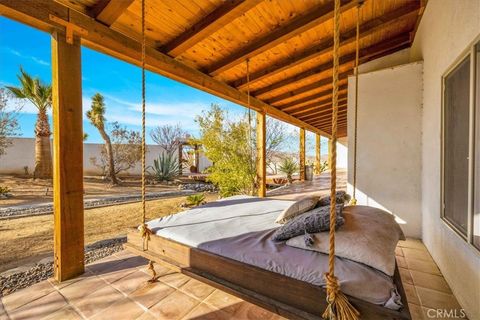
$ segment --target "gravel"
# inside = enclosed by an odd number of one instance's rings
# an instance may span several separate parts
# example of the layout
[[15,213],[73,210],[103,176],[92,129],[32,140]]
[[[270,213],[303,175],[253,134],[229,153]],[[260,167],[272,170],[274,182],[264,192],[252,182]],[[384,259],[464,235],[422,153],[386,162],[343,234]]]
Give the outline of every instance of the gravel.
[[[17,206],[2,208],[0,208],[0,218],[8,218],[49,214],[53,212],[53,203],[49,203],[47,204],[43,204],[27,206]],[[136,202],[141,200],[141,195],[122,195],[124,196],[105,197],[107,198],[84,200],[84,208],[86,209],[131,202]],[[153,193],[148,193],[145,199],[150,200],[159,199],[165,197],[190,195],[189,194],[195,192],[188,188],[181,190],[168,191]]]
[[189,184],[184,184],[180,185],[180,188],[183,190],[192,190],[196,192],[217,192],[218,190],[213,184],[207,183],[187,183]]
[[[4,272],[5,275],[0,275],[0,297],[10,294],[20,289],[25,288],[37,283],[48,279],[53,276],[53,257],[49,257],[41,260],[32,267],[24,271],[12,273],[8,271]],[[86,247],[85,250],[85,263],[88,264],[123,250],[123,245],[126,241],[126,237],[121,237],[119,238],[109,239],[100,241]]]

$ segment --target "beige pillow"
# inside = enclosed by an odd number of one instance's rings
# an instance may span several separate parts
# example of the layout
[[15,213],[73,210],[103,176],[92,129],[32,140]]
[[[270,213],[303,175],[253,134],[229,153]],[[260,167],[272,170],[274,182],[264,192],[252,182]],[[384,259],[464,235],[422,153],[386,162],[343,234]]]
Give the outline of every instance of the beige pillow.
[[308,197],[299,200],[295,202],[283,211],[277,218],[275,222],[279,224],[284,224],[293,218],[297,216],[314,208],[318,201],[318,197]]
[[[393,276],[395,268],[395,249],[398,242],[403,236],[401,229],[395,221],[394,216],[380,209],[366,206],[346,206],[342,214],[345,220],[345,224],[336,230],[335,237],[335,256],[344,258],[368,265],[385,273],[390,276]],[[329,232],[314,233],[314,243],[311,247],[306,245],[303,236],[294,237],[285,243],[290,246],[323,253],[328,254],[329,250]]]

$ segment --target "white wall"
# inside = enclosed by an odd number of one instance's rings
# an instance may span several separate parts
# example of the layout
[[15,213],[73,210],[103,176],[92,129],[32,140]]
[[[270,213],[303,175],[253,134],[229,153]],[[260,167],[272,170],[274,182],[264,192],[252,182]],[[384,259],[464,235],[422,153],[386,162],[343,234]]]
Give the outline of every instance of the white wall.
[[[357,138],[357,173],[356,196],[358,203],[378,207],[393,213],[396,217],[405,234],[410,237],[420,238],[422,221],[421,214],[421,137],[422,63],[413,63],[361,74],[359,78],[359,92]],[[348,136],[350,137],[348,145],[349,153],[348,191],[352,194],[353,170],[354,126],[355,79],[350,77],[348,87]],[[381,63],[377,61],[375,66],[380,67]]]
[[[6,154],[0,157],[0,174],[24,174],[24,166],[28,166],[30,174],[33,173],[35,164],[34,155],[35,142],[34,138],[12,138],[13,145],[6,149]],[[100,155],[103,144],[84,143],[84,157],[83,161],[84,165],[84,175],[100,175],[101,171],[99,168],[93,165],[90,159],[93,157],[100,158]],[[153,165],[153,160],[157,158],[164,150],[158,145],[147,145],[146,162],[147,166]],[[200,154],[199,165],[201,172],[212,163],[202,154]],[[130,174],[137,175],[141,174],[141,165],[139,162],[136,166],[127,172],[123,172],[120,174]]]
[[480,0],[437,0],[429,1],[418,29],[411,51],[413,60],[424,59],[424,82],[422,127],[423,131],[422,140],[422,157],[423,161],[422,180],[422,202],[423,222],[422,235],[423,241],[432,255],[461,305],[466,311],[470,319],[480,319],[480,253],[464,241],[440,219],[441,145],[441,78],[445,71],[480,33]]

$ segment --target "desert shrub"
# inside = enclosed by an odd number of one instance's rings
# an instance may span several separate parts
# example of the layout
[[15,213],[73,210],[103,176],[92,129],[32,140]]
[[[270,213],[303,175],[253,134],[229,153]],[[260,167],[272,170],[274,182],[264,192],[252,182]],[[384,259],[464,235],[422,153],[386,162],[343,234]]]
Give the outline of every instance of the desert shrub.
[[204,112],[195,119],[200,128],[200,138],[195,141],[198,145],[201,145],[207,158],[214,164],[205,171],[209,173],[208,180],[214,184],[219,188],[220,195],[224,197],[239,194],[252,194],[256,191],[255,181],[256,173],[254,160],[255,156],[251,151],[255,149],[252,145],[251,130],[247,117],[241,117],[235,121],[228,119],[228,113],[217,105],[212,105],[210,110]]
[[292,158],[288,157],[285,157],[280,164],[279,169],[279,170],[287,175],[287,180],[288,180],[290,184],[293,180],[293,178],[292,177],[294,173],[298,171],[299,169],[298,163]]
[[158,159],[155,159],[153,166],[148,167],[153,171],[149,173],[158,181],[171,181],[175,177],[179,175],[180,171],[180,166],[177,158],[172,154],[168,153],[164,153],[159,155]]
[[10,193],[11,190],[8,187],[4,186],[0,186],[0,195],[5,195],[9,193]]
[[315,173],[316,171],[318,175],[319,174],[325,172],[328,168],[328,162],[326,161],[320,162],[320,165],[317,167],[319,168],[315,167]]
[[186,200],[187,202],[187,206],[193,207],[198,206],[204,203],[205,201],[205,195],[202,193],[197,194],[189,195]]

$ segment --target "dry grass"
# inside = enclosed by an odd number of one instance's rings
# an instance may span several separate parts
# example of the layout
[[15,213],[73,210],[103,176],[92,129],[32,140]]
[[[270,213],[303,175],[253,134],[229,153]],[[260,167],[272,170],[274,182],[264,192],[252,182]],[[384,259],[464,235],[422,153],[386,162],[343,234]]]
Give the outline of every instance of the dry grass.
[[[16,205],[31,205],[40,203],[53,202],[53,188],[51,180],[42,180],[19,176],[3,175],[0,178],[0,186],[4,186],[9,188],[14,196],[13,198],[0,200],[0,207],[8,207]],[[98,177],[84,177],[84,197],[87,199],[126,194],[132,194],[132,192],[140,192],[141,181],[138,177],[122,178],[122,184],[113,187]],[[177,190],[178,186],[174,184],[169,185],[165,184],[157,184],[153,185],[147,185],[147,192],[158,192],[170,190]],[[182,178],[184,181],[189,179]]]
[[[38,260],[40,256],[51,253],[53,249],[53,215],[44,215],[14,219],[0,220],[0,241],[1,245],[0,256],[0,271],[7,270],[28,262]],[[136,226],[141,222],[141,203],[133,203],[86,210],[85,213],[85,243],[89,244],[104,239],[125,235],[127,230]],[[176,197],[147,202],[147,220],[160,217],[181,211],[180,204],[184,202],[186,197]],[[206,196],[206,201],[213,201],[218,197],[214,193]]]

